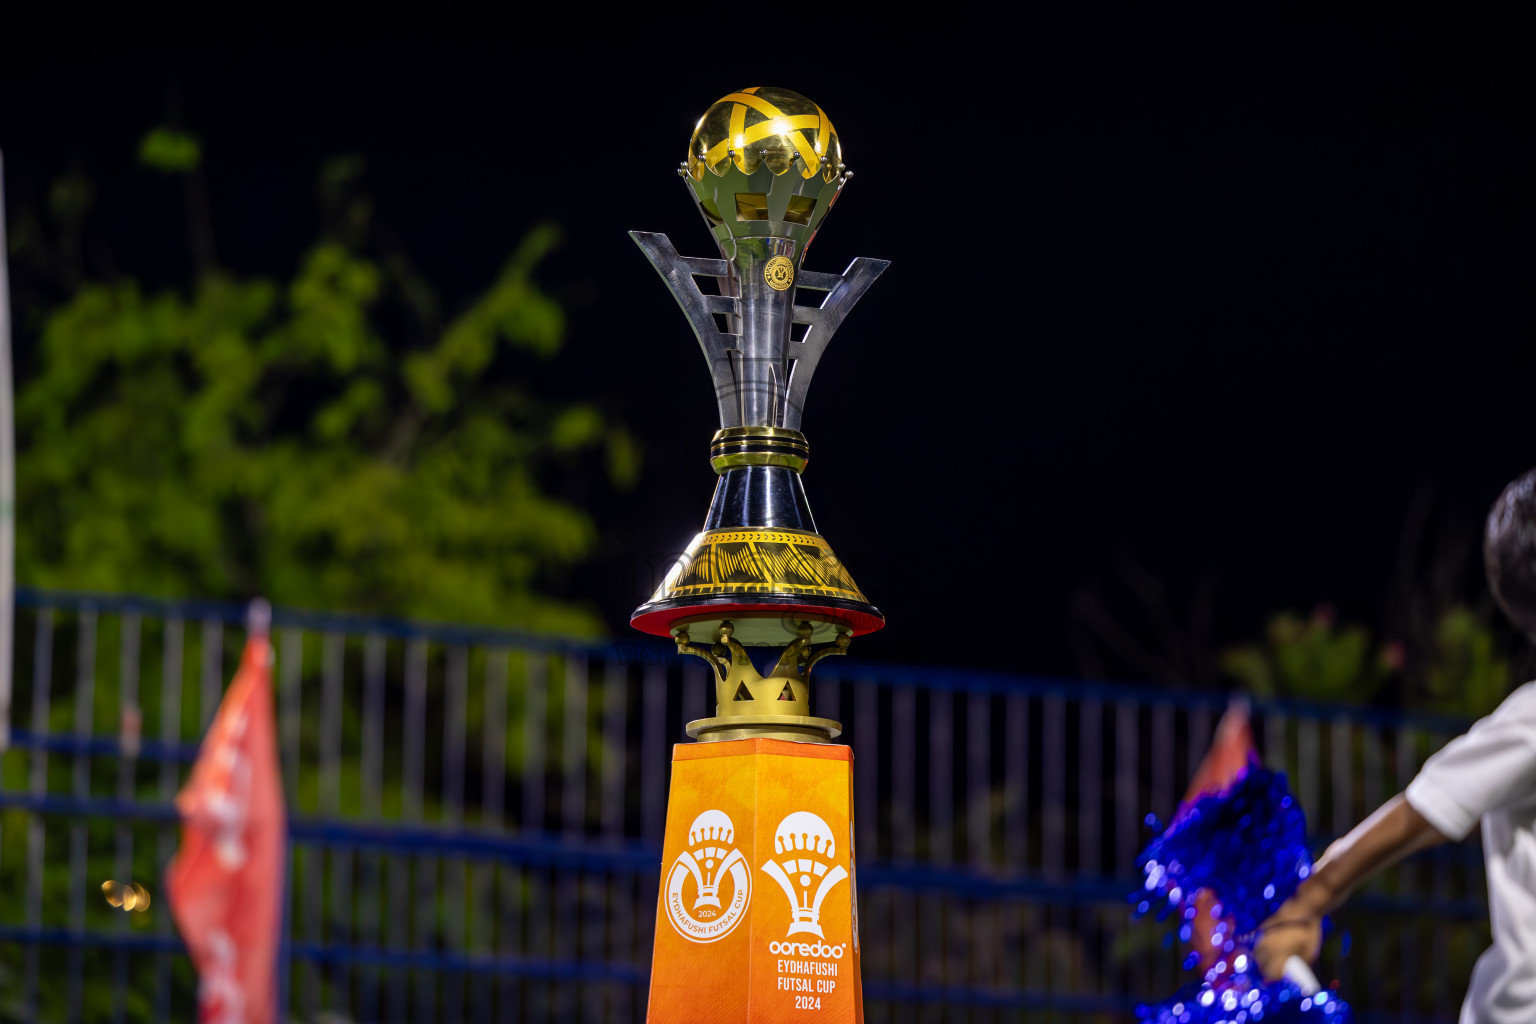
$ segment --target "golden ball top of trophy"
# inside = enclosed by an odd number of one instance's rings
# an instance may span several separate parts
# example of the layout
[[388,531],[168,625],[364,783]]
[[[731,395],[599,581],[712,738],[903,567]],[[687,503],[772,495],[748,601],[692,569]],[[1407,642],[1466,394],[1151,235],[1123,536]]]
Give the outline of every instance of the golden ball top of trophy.
[[817,176],[829,183],[842,172],[842,155],[837,133],[826,113],[810,99],[790,90],[772,87],[750,87],[729,94],[711,105],[700,119],[691,137],[686,170],[695,181],[702,181],[706,170],[718,176],[726,173],[730,165],[749,175],[765,164],[776,176],[794,171],[807,180]]

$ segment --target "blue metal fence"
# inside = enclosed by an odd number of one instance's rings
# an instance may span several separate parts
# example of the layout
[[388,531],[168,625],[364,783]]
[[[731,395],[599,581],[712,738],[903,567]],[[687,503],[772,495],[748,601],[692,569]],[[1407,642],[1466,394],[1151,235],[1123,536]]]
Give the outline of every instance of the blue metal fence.
[[[287,1002],[301,1021],[636,1021],[643,1020],[671,745],[713,697],[703,666],[652,643],[586,644],[508,632],[276,610],[274,620],[279,734],[291,836]],[[1138,999],[1166,994],[1188,979],[1155,922],[1131,923],[1127,903],[1147,813],[1167,817],[1209,741],[1222,696],[859,663],[818,667],[814,713],[842,720],[854,749],[861,933],[870,1022],[1121,1020]],[[240,606],[22,592],[12,746],[0,763],[0,890],[21,897],[0,903],[0,1017],[25,1020],[190,1020],[196,983],[162,902],[143,915],[114,911],[97,894],[104,879],[139,880],[155,893],[176,843],[175,797],[243,644]],[[1331,942],[1322,967],[1370,1020],[1451,1020],[1473,958],[1487,940],[1481,860],[1474,846],[1411,860],[1360,896],[1345,919],[1352,953]],[[1340,832],[1408,782],[1424,758],[1466,723],[1340,707],[1259,702],[1254,723],[1267,762],[1286,768],[1319,836]]]

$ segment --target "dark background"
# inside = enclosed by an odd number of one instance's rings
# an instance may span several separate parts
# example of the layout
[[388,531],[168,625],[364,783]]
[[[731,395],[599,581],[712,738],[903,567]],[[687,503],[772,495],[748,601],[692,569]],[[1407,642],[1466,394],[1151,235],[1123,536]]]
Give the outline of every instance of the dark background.
[[[527,227],[553,219],[567,235],[542,277],[572,311],[571,340],[542,386],[619,409],[646,445],[646,471],[633,493],[592,492],[603,552],[570,587],[600,602],[614,633],[702,520],[713,480],[705,450],[715,422],[708,376],[682,315],[624,231],[662,230],[685,255],[713,256],[710,238],[675,173],[695,120],[717,96],[749,84],[785,85],[816,99],[836,122],[854,178],[819,237],[808,266],[836,272],[860,254],[894,261],[839,334],[817,372],[804,425],[814,449],[806,483],[819,526],[890,623],[855,649],[871,658],[1112,675],[1137,673],[1085,628],[1084,599],[1152,646],[1176,634],[1206,647],[1258,635],[1268,612],[1332,601],[1343,615],[1391,631],[1394,601],[1412,575],[1470,537],[1504,483],[1536,462],[1531,409],[1531,63],[1524,30],[1511,16],[1344,27],[1334,22],[1186,27],[1011,25],[1000,12],[931,9],[912,19],[893,8],[836,26],[815,13],[743,6],[741,14],[656,8],[658,24],[618,25],[594,7],[560,21],[510,8],[495,14],[325,15],[253,11],[179,17],[51,15],[0,21],[0,127],[11,205],[40,201],[51,179],[72,165],[88,169],[99,187],[89,260],[167,285],[186,277],[178,191],[135,163],[136,142],[154,124],[177,123],[201,137],[221,261],[238,272],[287,273],[318,230],[313,188],[319,162],[341,152],[365,155],[378,212],[453,306],[486,286]],[[1481,589],[1471,554],[1459,561],[1469,597]]]

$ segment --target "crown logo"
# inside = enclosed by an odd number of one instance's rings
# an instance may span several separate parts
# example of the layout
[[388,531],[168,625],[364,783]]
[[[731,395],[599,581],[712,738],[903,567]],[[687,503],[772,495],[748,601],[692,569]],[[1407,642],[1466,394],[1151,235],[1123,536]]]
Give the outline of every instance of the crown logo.
[[[733,821],[722,810],[710,809],[697,816],[689,831],[688,848],[680,853],[668,875],[665,899],[668,920],[683,937],[698,943],[714,942],[730,933],[745,915],[751,897],[751,877],[745,857],[734,845],[735,833]],[[721,889],[727,887],[723,903]],[[687,893],[691,881],[692,899]]]
[[841,864],[835,864],[835,840],[831,829],[821,817],[805,810],[789,814],[780,824],[775,835],[775,854],[779,857],[768,861],[760,868],[779,884],[791,906],[791,922],[787,935],[806,933],[825,938],[819,919],[822,905],[834,887],[849,876]]

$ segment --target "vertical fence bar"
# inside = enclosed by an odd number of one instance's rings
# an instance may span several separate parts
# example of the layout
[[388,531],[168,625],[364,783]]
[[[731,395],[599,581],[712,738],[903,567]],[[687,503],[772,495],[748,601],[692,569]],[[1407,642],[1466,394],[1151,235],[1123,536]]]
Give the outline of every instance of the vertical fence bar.
[[[628,672],[623,662],[613,657],[604,666],[602,694],[602,724],[600,821],[604,842],[616,845],[623,839],[626,804],[626,769],[628,760],[626,725],[629,701]],[[594,920],[592,950],[602,961],[610,963],[629,960],[633,916],[632,879],[626,874],[611,872],[599,883],[607,910],[606,921],[599,915]],[[598,1019],[629,1020],[629,985],[617,983],[604,986],[603,999],[593,998],[591,1007]]]
[[565,656],[563,707],[562,785],[561,832],[568,839],[578,839],[584,834],[586,815],[586,751],[588,739],[587,719],[588,703],[588,661],[584,654],[572,652]]
[[1004,856],[1010,874],[1019,874],[1028,869],[1029,771],[1030,748],[1029,739],[1029,702],[1025,693],[1008,693],[1005,701],[1004,746],[1006,790]]
[[1102,869],[1101,845],[1102,833],[1102,745],[1103,711],[1102,702],[1096,699],[1085,699],[1079,705],[1079,754],[1078,875],[1086,877],[1098,876]]
[[854,726],[859,745],[854,767],[856,798],[854,811],[856,834],[855,856],[866,861],[875,860],[881,856],[877,843],[879,816],[878,792],[879,770],[878,687],[873,681],[862,679],[855,684]]
[[[1353,792],[1345,802],[1349,806],[1351,827],[1354,821],[1375,810],[1380,805],[1383,769],[1380,739],[1376,728],[1371,722],[1361,721],[1358,725],[1358,740],[1360,751],[1360,792],[1363,806],[1356,807]],[[1386,976],[1390,944],[1402,944],[1402,930],[1396,934],[1383,937],[1383,941],[1362,943],[1351,972],[1357,980],[1363,973],[1365,978],[1374,979]],[[1379,875],[1363,887],[1368,891],[1379,893],[1386,891],[1386,880]],[[1405,978],[1401,981],[1405,986],[1409,979]]]
[[1332,720],[1330,731],[1330,777],[1333,784],[1332,801],[1332,826],[1335,835],[1343,835],[1352,827],[1355,817],[1353,813],[1352,756],[1352,732],[1350,722],[1345,716],[1339,715]]
[[[1420,976],[1417,970],[1419,946],[1423,931],[1417,922],[1411,922],[1399,938],[1400,959],[1398,969],[1403,980],[1400,1011],[1404,1019],[1413,1019],[1421,1009],[1417,991],[1420,984]],[[1410,726],[1401,726],[1397,733],[1395,747],[1395,789],[1401,793],[1412,780],[1418,769],[1417,748],[1417,731]],[[1397,868],[1397,893],[1406,900],[1421,895],[1421,866],[1411,857]]]
[[[966,703],[966,728],[963,739],[966,750],[965,810],[967,831],[965,859],[972,871],[990,871],[993,865],[993,806],[994,790],[991,777],[991,691],[977,689],[969,694]],[[995,986],[1002,953],[995,924],[998,918],[994,909],[977,900],[972,903],[972,913],[953,924],[957,940],[954,945],[959,977],[954,982],[974,987]]]
[[892,750],[902,752],[892,757],[891,839],[893,857],[899,861],[913,861],[917,854],[917,834],[915,817],[916,795],[916,687],[903,683],[893,688],[892,705]]
[[1139,726],[1140,708],[1134,700],[1122,699],[1115,702],[1114,744],[1116,768],[1115,800],[1116,814],[1114,846],[1115,862],[1105,874],[1114,877],[1131,874],[1141,837],[1140,811],[1141,807]]
[[200,711],[200,734],[206,731],[215,713],[223,691],[223,623],[216,617],[207,617],[201,623],[201,678]]
[[[497,926],[496,948],[499,955],[508,956],[524,950],[523,875],[515,864],[500,864],[493,869],[496,890]],[[524,718],[523,731],[526,739],[529,684],[531,680],[534,655],[524,651],[514,651],[508,655],[509,703],[514,692],[520,695],[518,707]],[[508,971],[497,980],[497,1020],[505,1024],[522,1020],[522,986]],[[526,811],[526,802],[519,806],[518,816]],[[512,764],[510,755],[504,770],[511,770]],[[505,728],[511,730],[510,719]],[[519,768],[520,776],[526,764]],[[526,759],[526,749],[521,754]]]
[[1052,693],[1042,700],[1042,865],[1044,877],[1053,881],[1062,879],[1065,869],[1065,813],[1067,762],[1065,745],[1066,727],[1065,700]]
[[[117,799],[125,805],[135,800],[136,761],[140,746],[141,722],[138,704],[139,690],[140,615],[126,612],[119,618],[119,713],[117,777]],[[134,881],[132,823],[120,818],[115,830],[115,879],[127,885]],[[114,999],[112,1018],[115,1023],[122,1021],[127,1001],[125,997],[129,979],[129,958],[126,948],[113,951],[112,963]],[[122,914],[115,923],[117,932],[125,935],[130,924],[127,914]]]
[[841,697],[837,677],[829,674],[826,678],[818,680],[817,684],[811,688],[811,699],[815,708],[813,715],[841,722]]
[[953,859],[954,850],[953,831],[953,762],[953,736],[954,732],[952,694],[949,690],[934,689],[929,692],[928,742],[929,750],[928,825],[928,861],[937,864],[949,864]]
[[[279,742],[286,805],[291,811],[299,806],[297,782],[300,775],[303,644],[303,631],[294,627],[282,631],[277,651],[280,699]],[[222,647],[206,619],[202,624],[199,716],[201,736],[211,719],[213,703],[217,700],[215,668],[221,655],[209,653]],[[301,865],[302,849],[290,840],[287,846],[288,867],[285,884],[289,904],[284,919],[284,956],[288,957],[285,974],[290,983],[287,995],[292,998],[291,984],[293,968],[289,946],[294,922],[299,916],[292,903],[302,899],[302,887],[295,883],[295,876]],[[312,1016],[317,1010],[318,996],[315,990],[314,964],[303,964],[300,971],[298,999],[304,1016]]]
[[[548,761],[547,740],[549,732],[548,697],[548,678],[551,659],[542,653],[528,652],[524,698],[525,726],[523,771],[523,828],[526,833],[539,834],[547,830],[546,802]],[[548,888],[545,870],[519,866],[513,872],[517,904],[524,933],[519,951],[530,956],[549,956],[547,909]],[[535,1010],[547,1010],[547,985],[516,983],[520,995],[527,1003],[527,1018],[540,1019]],[[545,1004],[536,1008],[534,1004],[540,995],[545,996]]]
[[1286,756],[1286,718],[1276,707],[1270,707],[1264,711],[1264,760],[1271,771],[1288,771],[1288,760]]
[[1380,734],[1374,725],[1362,722],[1360,727],[1361,733],[1362,767],[1361,788],[1364,805],[1360,810],[1362,815],[1372,813],[1382,802],[1382,784],[1384,780],[1383,754]]
[[[371,632],[364,638],[363,691],[359,777],[359,810],[366,819],[375,822],[381,815],[385,734],[385,693],[387,642],[383,636]],[[385,939],[381,910],[383,901],[383,859],[377,850],[367,850],[359,855],[360,922],[358,940],[360,945],[385,946]],[[359,1021],[379,1021],[379,968],[364,965],[358,972]]]
[[660,846],[664,830],[667,788],[667,750],[670,738],[666,730],[667,674],[665,665],[646,665],[644,672],[643,691],[644,708],[641,735],[641,836],[654,845]]
[[[1096,698],[1086,698],[1079,703],[1079,739],[1077,784],[1078,794],[1078,819],[1076,878],[1096,878],[1103,872],[1102,853],[1103,821],[1103,702]],[[1087,961],[1103,964],[1106,960],[1101,937],[1096,926],[1097,908],[1090,903],[1078,903],[1068,909],[1068,918],[1087,952]],[[1081,990],[1085,986],[1083,966],[1074,963],[1070,987]]]
[[[712,673],[707,677],[704,666],[692,663],[693,659],[682,667],[682,692],[681,711],[684,724],[705,717],[707,713],[706,707],[714,705],[714,679]],[[680,728],[675,738],[680,741],[686,737]]]
[[[291,809],[298,805],[297,781],[300,771],[302,712],[303,630],[288,627],[282,631],[277,652],[279,679],[279,731],[280,753],[286,802]],[[204,690],[202,709],[206,712],[207,700],[206,644],[205,647],[203,682]],[[205,712],[202,725],[206,728],[207,716]]]
[[[891,786],[892,790],[890,823],[893,860],[910,863],[917,857],[916,786],[917,736],[917,688],[912,684],[902,680],[892,690]],[[890,946],[890,978],[917,980],[922,962],[918,949],[918,939],[913,910],[914,899],[909,894],[893,888],[887,894],[890,916],[888,931]]]
[[[951,690],[934,688],[929,691],[928,743],[929,751],[929,773],[927,831],[928,841],[927,859],[932,864],[949,865],[954,859],[954,741],[953,694]],[[919,963],[928,968],[923,973],[926,979],[938,985],[949,984],[945,920],[946,896],[940,891],[919,900],[918,926],[921,934],[933,938],[928,957],[919,956]]]
[[987,691],[972,691],[967,700],[966,758],[967,826],[967,862],[977,867],[988,866],[992,861],[992,816],[993,788],[991,782],[991,693]]
[[[643,712],[640,757],[640,836],[654,847],[660,849],[664,831],[669,763],[668,751],[671,738],[667,729],[668,677],[665,665],[646,665],[643,676]],[[636,880],[636,911],[633,953],[626,961],[643,970],[649,969],[649,955],[654,939],[655,910],[659,896],[659,875],[644,872]]]
[[[180,781],[180,766],[171,749],[180,743],[182,732],[182,701],[184,638],[184,624],[180,618],[169,618],[164,622],[160,698],[160,738],[166,749],[159,765],[159,798],[164,804],[174,800]],[[173,955],[163,953],[156,956],[156,983],[155,992],[156,1018],[162,1020],[170,1020]],[[161,877],[175,851],[176,838],[174,825],[164,824],[157,829],[157,878]],[[169,913],[156,914],[156,932],[163,938],[172,935],[172,923]]]
[[[1429,869],[1431,875],[1430,894],[1433,901],[1438,902],[1450,899],[1450,862],[1444,849],[1431,851]],[[1430,995],[1432,1010],[1439,1017],[1449,1016],[1455,995],[1446,983],[1443,972],[1432,969],[1428,973],[1433,986]],[[1431,926],[1430,965],[1447,964],[1450,954],[1451,925],[1447,922],[1436,921]],[[1446,741],[1442,735],[1432,732],[1426,736],[1430,752],[1437,750]]]
[[[579,842],[584,835],[586,820],[588,723],[588,659],[584,653],[566,652],[562,702],[563,720],[561,762],[561,833],[567,842]],[[580,958],[582,926],[580,907],[581,873],[568,868],[555,870],[556,918],[563,925],[552,929],[555,956],[566,961]],[[551,986],[554,996],[552,1011],[556,1020],[578,1019],[584,1001],[575,986],[558,982]]]
[[854,734],[859,740],[859,754],[854,760],[854,854],[857,860],[870,861],[879,859],[880,811],[880,692],[875,683],[861,678],[854,685]]
[[1153,706],[1151,713],[1150,753],[1151,759],[1151,802],[1152,812],[1165,822],[1170,820],[1175,809],[1174,768],[1176,740],[1174,707],[1171,703],[1159,702]]
[[[345,665],[345,635],[328,631],[322,640],[322,671],[320,765],[320,812],[335,819],[341,812],[341,776]],[[317,907],[328,908],[325,942],[334,947],[350,946],[352,932],[351,849],[346,847],[316,847],[311,849],[313,878],[323,884],[310,898]],[[329,1008],[344,1019],[351,1017],[351,969],[348,961],[340,960],[331,971]],[[323,887],[324,869],[329,866],[329,892]]]
[[547,828],[545,811],[547,754],[546,749],[547,725],[547,688],[548,658],[541,653],[529,652],[526,656],[526,676],[524,688],[524,754],[522,770],[522,830],[526,833],[541,833]]
[[[1116,878],[1131,875],[1143,833],[1141,819],[1144,798],[1140,768],[1141,749],[1140,736],[1141,705],[1133,700],[1122,698],[1114,702],[1113,748],[1115,765],[1113,861],[1105,875]],[[1114,983],[1119,991],[1149,991],[1147,959],[1146,955],[1127,959]],[[1110,972],[1106,969],[1104,976],[1108,981]]]
[[[44,736],[50,732],[52,655],[54,612],[53,608],[40,608],[35,621],[31,728],[35,735]],[[42,814],[34,813],[28,819],[27,854],[26,924],[34,932],[42,927],[46,827]],[[37,1002],[40,970],[39,947],[29,942],[25,956],[25,987],[23,997],[23,1020],[37,1020]],[[29,790],[32,796],[40,799],[48,793],[48,755],[46,747],[40,744],[31,751]]]
[[[450,829],[458,829],[463,823],[468,691],[468,650],[462,644],[448,646],[446,654],[442,756],[443,798],[441,822]],[[455,856],[446,859],[442,867],[443,885],[442,946],[453,952],[462,954],[467,950],[466,913],[466,867],[463,857]],[[461,972],[449,971],[441,977],[443,1017],[446,1022],[463,1019],[465,977]]]
[[1198,770],[1199,766],[1209,749],[1213,730],[1211,709],[1201,703],[1189,712],[1188,751],[1188,776],[1193,777]]
[[[419,823],[423,814],[425,782],[425,750],[429,651],[427,641],[418,637],[407,642],[405,656],[405,682],[402,819],[413,824]],[[406,860],[407,875],[410,879],[409,915],[411,923],[411,949],[429,953],[433,944],[432,926],[436,915],[436,862],[429,855],[412,855]],[[425,969],[408,972],[415,990],[415,1010],[410,1015],[410,1020],[425,1022],[436,1019],[435,976]],[[406,1013],[406,1000],[402,997],[399,1010]],[[407,972],[396,972],[403,980]]]
[[480,806],[482,824],[489,829],[500,830],[503,826],[505,799],[507,725],[508,651],[498,647],[485,650],[485,671],[482,710],[482,792]]
[[[305,796],[297,787],[302,773],[302,684],[304,649],[304,631],[297,628],[286,628],[282,633],[278,656],[282,700],[280,729],[285,791],[290,811],[300,808]],[[318,848],[289,842],[290,860],[288,887],[294,906],[289,916],[290,926],[301,926],[309,943],[319,944],[320,911],[316,904],[324,899],[321,880],[314,877],[320,854]],[[216,703],[221,642],[210,642],[210,626],[213,620],[203,622],[202,693],[201,709],[205,731],[210,714],[211,701]],[[312,961],[300,964],[298,994],[301,1013],[307,1018],[319,1013],[321,998],[320,966]]]
[[[484,650],[485,663],[481,704],[482,726],[482,776],[479,808],[481,828],[499,832],[503,826],[506,769],[508,653],[504,648],[491,647]],[[495,894],[496,866],[494,862],[470,865],[469,875],[475,930],[472,944],[474,952],[489,955],[496,953],[497,921]],[[477,973],[471,982],[470,1019],[487,1023],[494,1018],[494,976],[489,973]]]
[[[83,744],[91,736],[94,710],[97,613],[93,607],[85,606],[79,613],[74,719],[74,737]],[[84,931],[85,897],[89,883],[87,878],[88,852],[88,827],[84,819],[75,819],[70,828],[70,931],[78,936]],[[76,944],[70,946],[67,959],[70,988],[68,995],[67,1018],[72,1024],[80,1019],[84,981],[83,946]],[[91,757],[84,749],[76,749],[72,761],[72,793],[78,800],[90,797]]]
[[[1006,873],[1011,876],[1022,876],[1029,870],[1028,845],[1030,758],[1029,727],[1029,699],[1023,692],[1009,692],[1005,698],[1004,723],[1004,767],[1005,781],[1004,860]],[[1016,990],[1023,987],[1024,927],[1020,918],[1024,912],[1021,902],[998,907],[999,920],[1017,935],[1017,947],[1005,931],[1004,936],[1007,969],[998,982]]]
[[1314,839],[1322,837],[1326,831],[1322,826],[1321,809],[1319,805],[1319,770],[1320,748],[1319,726],[1316,720],[1310,717],[1297,718],[1297,782],[1298,798],[1305,813]]

